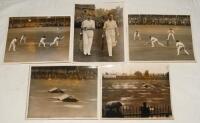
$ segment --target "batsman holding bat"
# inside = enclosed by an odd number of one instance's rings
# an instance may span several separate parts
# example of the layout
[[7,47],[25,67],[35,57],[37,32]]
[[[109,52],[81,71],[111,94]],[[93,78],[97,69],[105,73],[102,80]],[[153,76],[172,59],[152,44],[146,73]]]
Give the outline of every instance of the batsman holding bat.
[[104,23],[104,27],[103,28],[105,32],[107,43],[108,51],[108,55],[111,56],[112,56],[112,48],[116,46],[117,42],[116,39],[116,35],[119,36],[119,33],[116,21],[114,19],[112,14],[109,14],[108,16],[108,20]]

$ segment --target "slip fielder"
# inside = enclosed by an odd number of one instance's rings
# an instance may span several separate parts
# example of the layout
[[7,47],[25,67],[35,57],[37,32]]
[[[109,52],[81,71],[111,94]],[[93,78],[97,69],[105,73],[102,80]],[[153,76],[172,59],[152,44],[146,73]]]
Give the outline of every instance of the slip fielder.
[[180,55],[180,51],[183,50],[188,56],[189,54],[189,52],[185,49],[185,45],[181,42],[182,41],[176,40],[177,54],[177,56]]
[[108,19],[104,24],[103,28],[105,32],[107,43],[108,51],[108,55],[111,56],[112,56],[112,48],[116,46],[117,41],[116,40],[116,33],[119,37],[119,34],[117,24],[115,20],[114,21],[113,16],[114,15],[110,14],[108,15]]
[[156,37],[150,36],[149,36],[151,43],[152,47],[156,47],[155,46],[156,43],[161,46],[163,47],[167,47],[162,43],[160,42],[159,41]]

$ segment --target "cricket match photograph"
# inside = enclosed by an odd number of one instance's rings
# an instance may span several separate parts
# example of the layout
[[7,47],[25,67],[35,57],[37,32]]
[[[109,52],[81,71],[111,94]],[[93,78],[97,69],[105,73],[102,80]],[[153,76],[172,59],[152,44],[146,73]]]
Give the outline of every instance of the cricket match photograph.
[[75,11],[74,32],[74,61],[77,62],[123,62],[124,60],[124,39],[123,12],[123,3],[118,2],[114,3],[89,4],[75,4]]
[[0,123],[200,123],[200,10],[200,0],[0,0],[0,84]]
[[6,44],[5,54],[4,58],[4,62],[8,63],[13,62],[49,62],[53,61],[54,62],[59,62],[68,61],[69,59],[69,51],[70,29],[70,17],[68,16],[48,16],[44,17],[10,17],[9,20],[9,25]]
[[104,67],[102,71],[102,118],[105,119],[117,119],[115,118],[122,119],[168,119],[168,120],[173,118],[172,114],[170,94],[170,88],[169,71],[167,65],[153,64],[137,64],[133,65],[129,64],[123,64],[125,65],[118,66],[112,65],[114,66]]
[[193,44],[191,28],[190,16],[188,15],[136,15],[132,14],[134,15],[128,15],[128,22],[129,28],[128,26],[129,34],[129,61],[170,61],[175,62],[186,61],[195,61],[195,58],[193,48]]
[[27,109],[27,115],[26,113],[28,119],[41,119],[46,118],[44,119],[68,118],[74,118],[72,119],[81,118],[81,119],[88,118],[97,118],[97,67],[93,66],[32,66],[30,73],[30,83],[28,100]]

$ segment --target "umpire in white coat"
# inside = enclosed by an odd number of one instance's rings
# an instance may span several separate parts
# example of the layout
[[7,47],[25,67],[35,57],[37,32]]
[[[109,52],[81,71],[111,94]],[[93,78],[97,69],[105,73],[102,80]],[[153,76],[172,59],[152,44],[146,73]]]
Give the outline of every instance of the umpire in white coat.
[[83,21],[81,26],[83,35],[83,51],[84,55],[91,55],[91,49],[94,35],[95,23],[95,21],[91,19],[91,15],[88,15],[87,19]]
[[111,14],[108,15],[108,20],[104,23],[104,27],[103,28],[105,32],[106,36],[108,51],[108,55],[111,56],[112,56],[112,48],[116,46],[117,41],[116,40],[116,35],[119,36],[118,27],[116,22],[113,18],[113,15]]

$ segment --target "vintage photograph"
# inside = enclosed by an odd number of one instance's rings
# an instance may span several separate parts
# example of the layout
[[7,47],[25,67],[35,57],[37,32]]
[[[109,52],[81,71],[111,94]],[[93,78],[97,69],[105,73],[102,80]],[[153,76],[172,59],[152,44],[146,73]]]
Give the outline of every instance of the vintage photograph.
[[193,44],[191,28],[190,16],[188,15],[129,15],[128,17],[129,29],[129,60],[132,61],[187,61],[195,61],[195,59],[193,49]]
[[29,91],[27,114],[27,118],[33,119],[34,118],[40,119],[41,118],[69,118],[97,118],[97,67],[91,66],[38,66],[40,67],[35,66],[31,68],[30,86]]
[[172,113],[170,97],[170,86],[169,73],[168,66],[164,65],[141,64],[135,65],[128,64],[124,65],[108,67],[103,68],[102,77],[102,118],[127,118],[148,119],[172,119]]
[[47,62],[51,61],[56,62],[68,61],[69,59],[69,51],[70,29],[70,17],[68,16],[48,16],[46,17],[10,17],[9,20],[9,26],[8,30],[6,46],[5,51],[4,62]]
[[74,61],[77,62],[123,62],[124,60],[124,39],[123,12],[123,3],[104,3],[100,4],[76,4],[75,7],[75,12],[74,33]]

